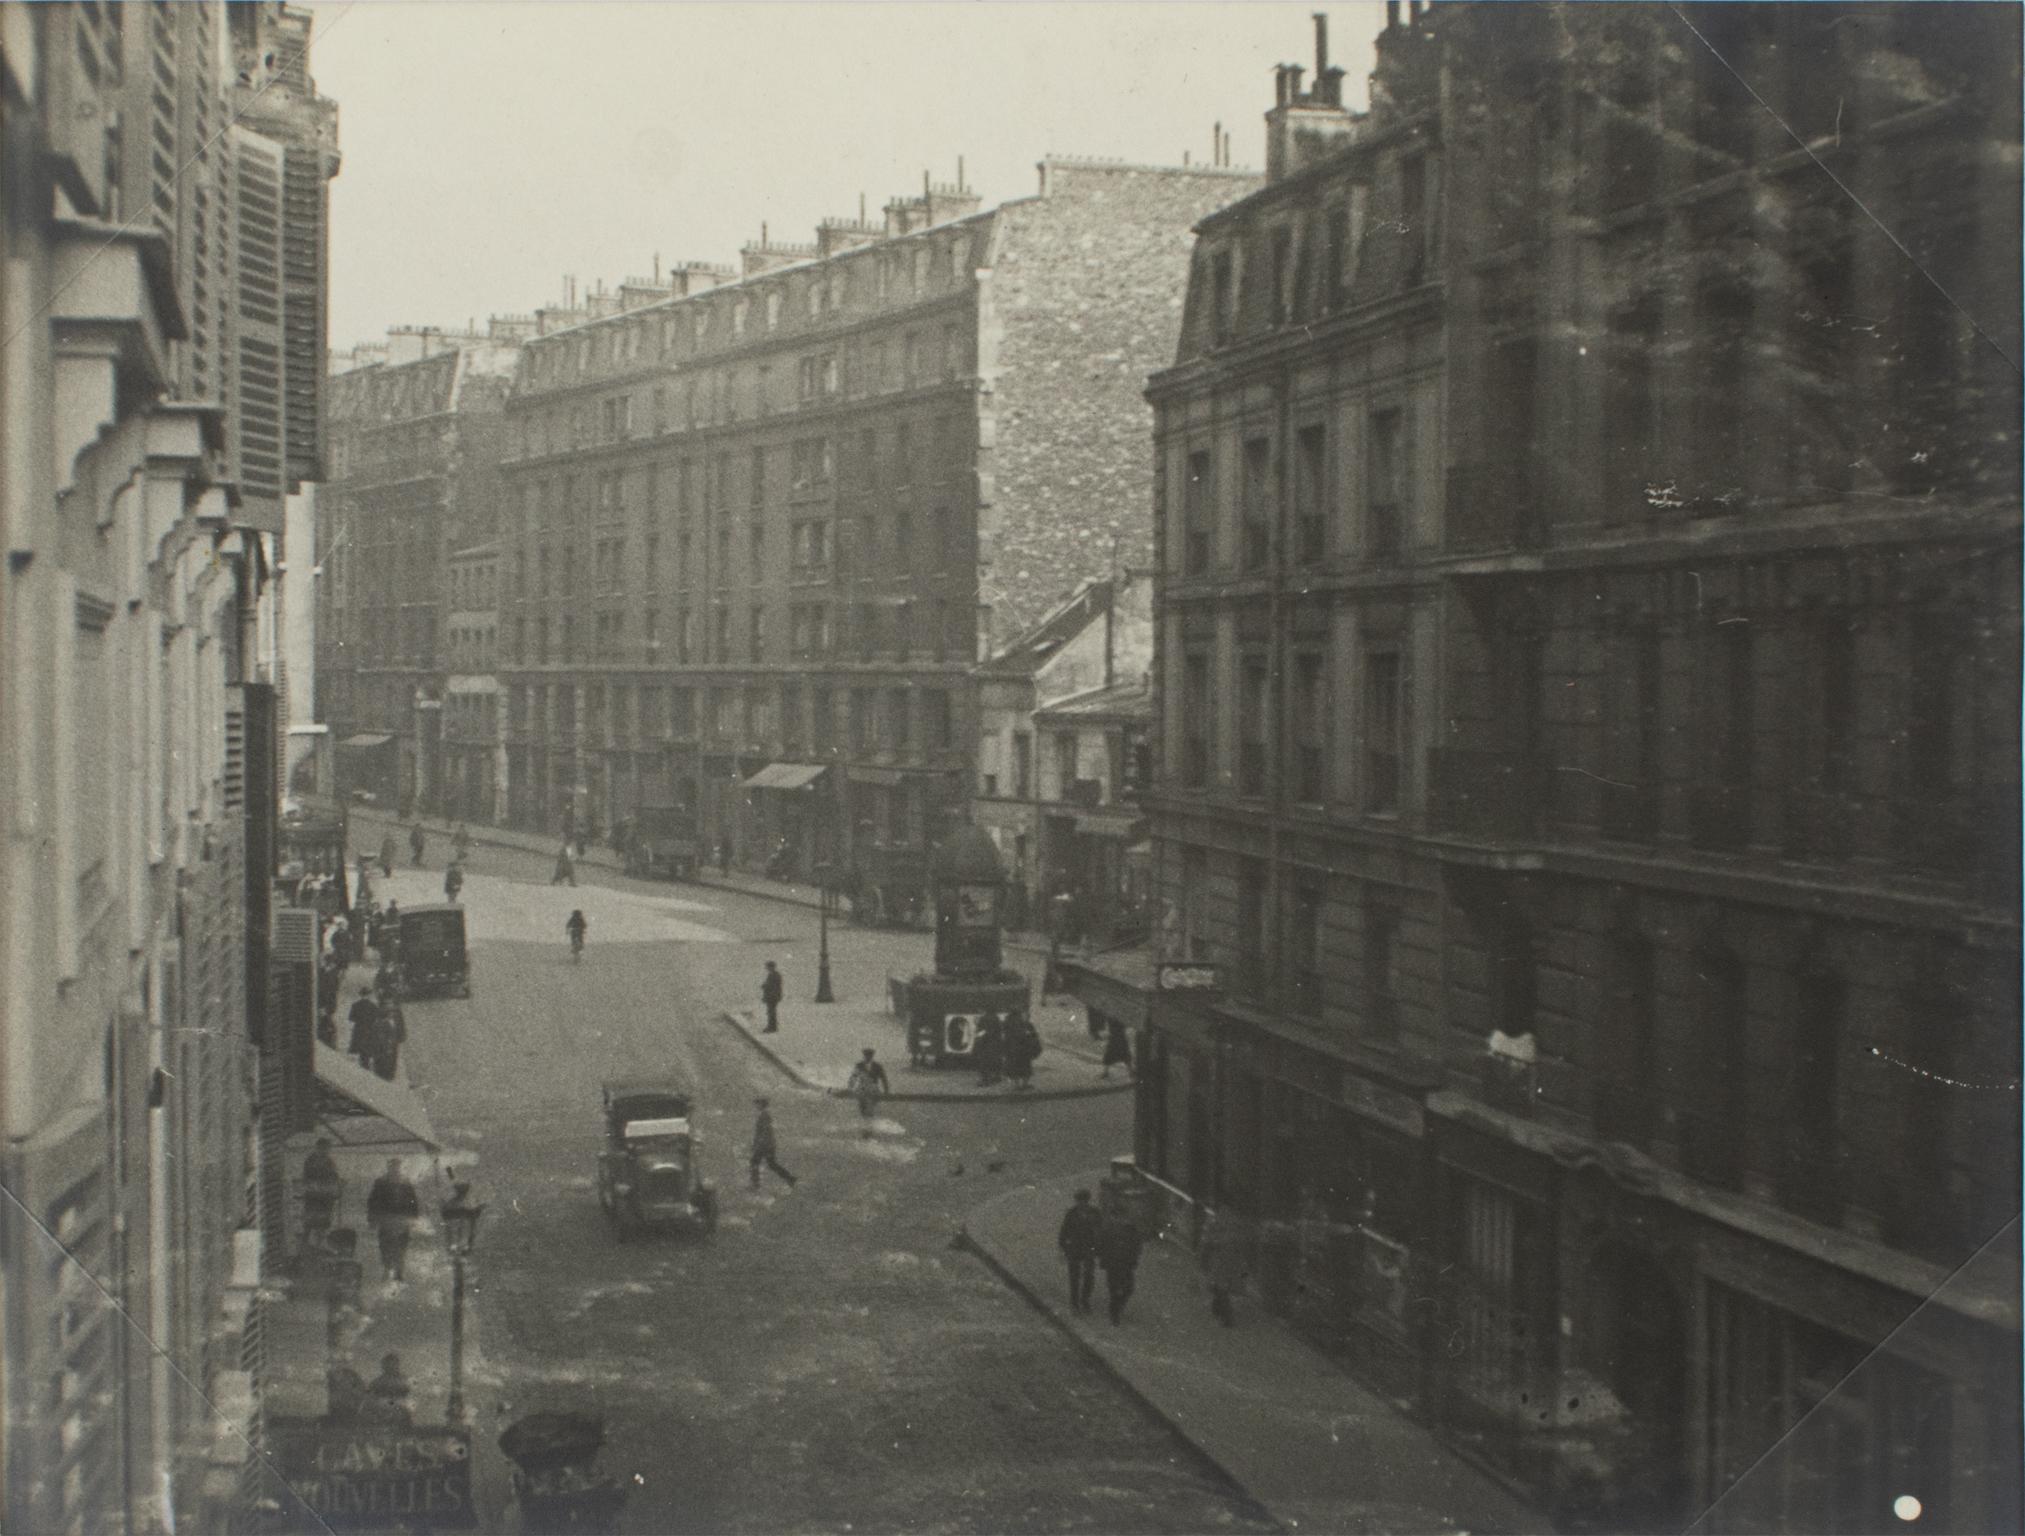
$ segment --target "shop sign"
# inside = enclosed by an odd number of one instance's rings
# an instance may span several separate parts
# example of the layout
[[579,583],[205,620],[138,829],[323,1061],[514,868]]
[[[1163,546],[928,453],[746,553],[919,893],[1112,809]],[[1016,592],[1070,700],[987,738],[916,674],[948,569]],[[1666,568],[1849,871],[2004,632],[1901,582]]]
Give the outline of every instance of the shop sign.
[[1166,961],[1158,964],[1156,975],[1157,990],[1164,992],[1190,992],[1213,993],[1222,991],[1220,966],[1211,963]]
[[274,1465],[293,1493],[328,1530],[471,1529],[477,1525],[472,1489],[472,1434],[469,1429],[446,1426],[403,1427],[271,1418],[267,1429]]

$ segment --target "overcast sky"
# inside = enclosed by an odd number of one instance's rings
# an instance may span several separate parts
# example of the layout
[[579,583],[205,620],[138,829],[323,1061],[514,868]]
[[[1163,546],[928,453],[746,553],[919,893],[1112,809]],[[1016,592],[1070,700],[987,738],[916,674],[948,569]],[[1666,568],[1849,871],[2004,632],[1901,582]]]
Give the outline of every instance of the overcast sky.
[[[339,102],[342,169],[333,187],[331,345],[342,349],[399,324],[453,325],[558,301],[566,272],[586,288],[686,258],[730,262],[766,221],[775,239],[809,240],[820,217],[855,215],[861,191],[873,211],[894,195],[919,193],[923,171],[953,181],[958,156],[987,205],[1036,190],[1035,162],[1049,152],[1168,164],[1209,159],[1213,122],[1225,123],[1236,163],[1260,167],[1274,63],[1313,63],[1312,5],[1264,3],[795,4],[565,3],[561,0],[315,0],[312,69],[320,90]],[[1331,61],[1347,68],[1346,103],[1362,107],[1381,4],[1330,6]]]

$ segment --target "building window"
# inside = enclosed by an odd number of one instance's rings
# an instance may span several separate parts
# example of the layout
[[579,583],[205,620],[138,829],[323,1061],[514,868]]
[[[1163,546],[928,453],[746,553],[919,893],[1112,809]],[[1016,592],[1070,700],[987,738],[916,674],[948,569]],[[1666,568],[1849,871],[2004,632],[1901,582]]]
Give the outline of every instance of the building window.
[[1267,793],[1269,744],[1271,713],[1271,671],[1267,656],[1254,653],[1241,658],[1239,668],[1239,697],[1233,702],[1240,723],[1238,773],[1238,793],[1248,797],[1262,797]]
[[1713,651],[1699,678],[1703,693],[1700,779],[1692,801],[1692,836],[1699,846],[1721,849],[1741,848],[1750,838],[1757,701],[1753,626],[1747,622],[1714,625],[1709,643]]
[[1319,886],[1301,882],[1291,891],[1285,940],[1288,986],[1287,1007],[1298,1016],[1318,1019],[1323,1013],[1324,999],[1321,967],[1324,896]]
[[811,690],[811,744],[816,751],[823,752],[830,750],[833,744],[834,710],[832,691],[826,686],[818,685]]
[[1240,993],[1257,998],[1264,991],[1266,982],[1267,904],[1268,879],[1266,866],[1261,859],[1245,857],[1238,860],[1236,922],[1233,943],[1235,954],[1234,972],[1238,980]]
[[872,718],[874,695],[873,690],[861,687],[851,689],[849,704],[849,733],[851,751],[862,756],[872,751]]
[[1303,564],[1318,564],[1325,558],[1328,515],[1326,463],[1326,428],[1317,424],[1300,429],[1296,438],[1296,559]]
[[1402,657],[1397,651],[1372,651],[1365,656],[1364,720],[1365,746],[1363,810],[1369,815],[1397,815],[1400,803],[1404,713]]
[[1302,650],[1293,657],[1292,719],[1290,725],[1293,761],[1293,799],[1314,805],[1328,799],[1326,744],[1327,728],[1326,670],[1324,654],[1318,650]]
[[749,616],[749,659],[756,662],[765,660],[765,608],[756,605],[751,610]]
[[908,690],[903,687],[896,687],[888,690],[888,729],[887,738],[893,751],[903,754],[911,749],[911,710]]
[[1625,935],[1614,941],[1608,999],[1609,1015],[1599,1033],[1604,1050],[1596,1085],[1595,1122],[1599,1135],[1644,1148],[1650,1138],[1656,1107],[1653,1101],[1655,1002],[1655,966],[1653,945],[1641,935]]
[[1053,739],[1055,749],[1057,776],[1056,799],[1065,801],[1073,798],[1079,771],[1079,740],[1075,731],[1055,732]]
[[1201,450],[1188,454],[1184,489],[1183,572],[1187,575],[1207,574],[1211,559],[1213,503],[1212,459],[1209,451]]
[[1371,560],[1397,557],[1401,548],[1404,517],[1408,498],[1405,455],[1405,413],[1401,408],[1391,407],[1371,412],[1368,423],[1366,528],[1365,553]]
[[1011,737],[1014,773],[1014,797],[1025,801],[1032,797],[1031,763],[1032,757],[1032,738],[1028,732],[1015,731]]
[[1847,1003],[1846,985],[1840,978],[1811,970],[1800,977],[1785,1102],[1788,1139],[1781,1198],[1788,1207],[1817,1220],[1833,1222],[1841,1215],[1840,1058]]
[[1181,706],[1182,747],[1181,780],[1185,787],[1199,789],[1207,787],[1209,780],[1211,729],[1210,658],[1205,651],[1187,653],[1183,659],[1183,682]]
[[1292,228],[1280,227],[1271,232],[1271,270],[1273,310],[1276,323],[1283,324],[1292,319],[1295,306],[1295,243]]
[[[1648,508],[1647,485],[1652,482],[1654,453],[1657,446],[1653,362],[1661,331],[1658,300],[1647,296],[1610,314],[1606,346],[1606,382],[1603,406],[1603,520],[1610,524],[1642,518]],[[1523,412],[1520,431],[1531,428],[1533,380],[1527,379],[1523,401],[1507,393],[1497,406]]]
[[1211,258],[1211,334],[1214,345],[1222,345],[1231,341],[1234,325],[1235,301],[1232,257],[1230,251],[1218,251]]
[[1396,1039],[1399,1031],[1398,938],[1401,920],[1398,909],[1373,903],[1364,908],[1363,985],[1365,1031],[1374,1041],[1389,1042]]
[[1242,566],[1249,571],[1263,569],[1271,560],[1272,499],[1271,494],[1271,456],[1269,440],[1262,436],[1246,440],[1243,451],[1244,473],[1242,510],[1243,528]]
[[950,692],[945,689],[929,689],[922,692],[921,697],[924,713],[924,732],[927,745],[935,751],[947,751],[955,746],[953,713]]

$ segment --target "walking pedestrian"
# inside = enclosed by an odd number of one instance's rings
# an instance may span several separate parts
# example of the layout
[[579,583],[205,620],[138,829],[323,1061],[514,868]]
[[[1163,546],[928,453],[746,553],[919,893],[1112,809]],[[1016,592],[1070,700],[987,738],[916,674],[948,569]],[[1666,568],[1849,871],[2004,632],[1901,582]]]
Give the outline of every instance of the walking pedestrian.
[[415,868],[422,867],[427,840],[424,829],[419,820],[410,825],[409,842]]
[[380,847],[379,858],[383,878],[390,878],[395,857],[395,843],[393,835],[391,830],[383,836]]
[[333,1224],[340,1196],[341,1182],[339,1172],[330,1152],[332,1141],[320,1136],[304,1162],[302,1215],[305,1249],[322,1247],[324,1235]]
[[1201,1240],[1202,1261],[1210,1292],[1210,1309],[1213,1316],[1226,1327],[1235,1326],[1233,1294],[1242,1289],[1250,1269],[1250,1243],[1241,1216],[1228,1207],[1214,1212]]
[[1103,1217],[1091,1203],[1091,1190],[1084,1188],[1075,1191],[1074,1201],[1065,1214],[1058,1233],[1058,1247],[1067,1261],[1072,1310],[1081,1313],[1090,1312],[1096,1261],[1103,1224]]
[[1004,1060],[1003,1026],[999,1015],[993,1011],[987,1011],[979,1018],[974,1053],[978,1069],[978,1087],[995,1086],[1002,1076]]
[[[848,1085],[849,1090],[856,1097],[862,1119],[870,1121],[874,1114],[878,1100],[890,1092],[890,1083],[883,1065],[876,1061],[874,1048],[863,1048],[861,1061],[853,1066]],[[873,1133],[868,1124],[860,1133],[868,1139]]]
[[792,1188],[798,1182],[796,1177],[778,1162],[776,1137],[767,1098],[755,1098],[756,1116],[752,1139],[749,1170],[752,1189],[759,1189],[761,1166],[770,1169]]
[[398,1281],[404,1279],[405,1256],[413,1225],[421,1213],[419,1198],[414,1186],[402,1173],[399,1159],[389,1159],[385,1171],[370,1187],[365,1214],[376,1231],[383,1277]]
[[1102,1057],[1102,1077],[1109,1080],[1111,1068],[1115,1065],[1123,1065],[1130,1077],[1132,1065],[1132,1057],[1130,1041],[1122,1021],[1113,1019],[1109,1024]]
[[552,886],[565,883],[575,888],[574,864],[569,842],[566,838],[560,848],[551,882]]
[[1144,1242],[1137,1225],[1122,1215],[1113,1213],[1103,1217],[1097,1245],[1097,1261],[1105,1273],[1109,1298],[1109,1317],[1114,1326],[1121,1322],[1125,1306],[1134,1292],[1136,1269]]
[[765,973],[763,977],[760,995],[766,1011],[766,1023],[762,1032],[779,1032],[778,1007],[784,995],[784,981],[775,961],[765,961]]
[[369,873],[372,861],[370,853],[362,850],[356,855],[357,871],[356,888],[353,894],[353,906],[363,906],[368,903],[370,892],[370,877]]
[[1042,1043],[1036,1028],[1024,1013],[1009,1013],[1004,1021],[1006,1073],[1015,1090],[1031,1090],[1033,1066],[1042,1049]]
[[446,900],[453,904],[457,904],[464,882],[464,875],[461,863],[453,860],[446,870],[444,884]]
[[348,1012],[350,1031],[346,1050],[362,1067],[370,1068],[378,1053],[378,1030],[380,1010],[372,990],[361,991]]
[[366,1389],[366,1401],[362,1405],[373,1420],[406,1424],[411,1420],[411,1384],[404,1371],[400,1355],[390,1352],[383,1357],[381,1372]]
[[405,1017],[396,992],[382,996],[376,1035],[376,1047],[370,1068],[384,1080],[393,1081],[397,1073],[399,1056],[406,1039]]
[[456,858],[460,863],[468,859],[473,841],[467,826],[461,821],[456,824],[453,833],[453,847]]

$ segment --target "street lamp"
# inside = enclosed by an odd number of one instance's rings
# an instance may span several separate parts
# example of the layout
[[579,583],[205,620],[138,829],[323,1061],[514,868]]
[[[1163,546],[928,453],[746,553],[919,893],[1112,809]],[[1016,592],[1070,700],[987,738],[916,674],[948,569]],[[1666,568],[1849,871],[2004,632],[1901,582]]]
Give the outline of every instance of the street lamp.
[[819,964],[817,989],[813,1000],[817,1003],[833,1003],[835,999],[832,988],[828,940],[828,929],[834,895],[834,871],[831,863],[825,862],[818,866],[816,872],[819,883]]
[[450,1366],[451,1382],[445,1417],[452,1424],[461,1423],[465,1416],[463,1386],[464,1260],[474,1250],[477,1225],[485,1207],[468,1202],[470,1187],[468,1181],[455,1181],[452,1196],[441,1205],[441,1219],[453,1270],[451,1323],[452,1331]]

